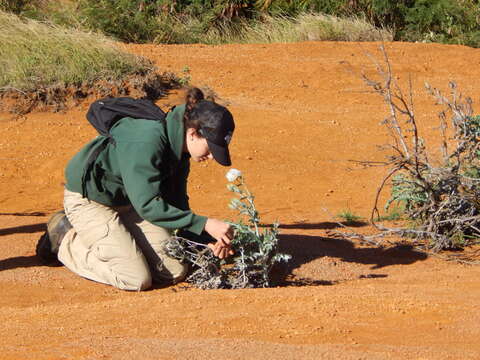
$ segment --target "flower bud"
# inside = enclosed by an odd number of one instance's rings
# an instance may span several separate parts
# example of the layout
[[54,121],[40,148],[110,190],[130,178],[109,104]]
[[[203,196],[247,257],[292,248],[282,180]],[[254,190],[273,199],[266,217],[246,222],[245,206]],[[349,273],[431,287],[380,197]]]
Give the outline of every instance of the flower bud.
[[226,177],[229,182],[234,182],[237,178],[242,176],[242,174],[240,170],[232,168],[227,172]]

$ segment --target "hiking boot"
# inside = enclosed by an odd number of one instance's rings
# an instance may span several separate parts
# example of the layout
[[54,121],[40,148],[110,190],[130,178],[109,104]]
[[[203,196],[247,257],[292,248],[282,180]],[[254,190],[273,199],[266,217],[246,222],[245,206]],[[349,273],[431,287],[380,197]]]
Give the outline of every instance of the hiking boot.
[[52,215],[47,223],[47,230],[41,237],[38,242],[36,248],[36,255],[45,262],[49,263],[57,261],[57,256],[60,245],[65,235],[72,227],[63,210],[57,212]]

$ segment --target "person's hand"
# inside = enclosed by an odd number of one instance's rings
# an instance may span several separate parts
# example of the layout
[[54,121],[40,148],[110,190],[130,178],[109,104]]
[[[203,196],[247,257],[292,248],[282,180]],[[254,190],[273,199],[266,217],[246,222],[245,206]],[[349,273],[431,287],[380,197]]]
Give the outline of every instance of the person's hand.
[[231,245],[225,246],[223,242],[217,241],[215,244],[211,243],[208,244],[208,247],[213,251],[214,255],[221,259],[227,258],[228,257],[234,254],[234,252],[232,248],[231,249]]
[[222,242],[226,245],[230,245],[233,237],[233,229],[229,224],[219,220],[211,218],[208,218],[205,227],[205,231],[211,235],[216,241]]
[[214,255],[222,259],[234,254],[234,252],[231,246],[231,241],[233,237],[233,228],[228,224],[222,221],[215,219],[209,218],[206,223],[205,227],[205,231],[210,234],[213,238],[218,241],[214,244],[208,244],[209,248],[213,251]]

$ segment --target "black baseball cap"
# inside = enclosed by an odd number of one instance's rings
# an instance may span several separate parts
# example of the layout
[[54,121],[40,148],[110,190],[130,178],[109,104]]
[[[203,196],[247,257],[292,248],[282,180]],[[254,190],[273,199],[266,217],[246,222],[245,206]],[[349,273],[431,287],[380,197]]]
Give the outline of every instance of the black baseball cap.
[[199,134],[205,138],[206,138],[210,151],[214,159],[220,164],[224,166],[231,166],[231,161],[228,147],[232,137],[235,126],[232,114],[230,112],[227,108],[208,100],[200,100],[194,107],[191,112],[190,117],[199,120],[200,126],[198,130]]

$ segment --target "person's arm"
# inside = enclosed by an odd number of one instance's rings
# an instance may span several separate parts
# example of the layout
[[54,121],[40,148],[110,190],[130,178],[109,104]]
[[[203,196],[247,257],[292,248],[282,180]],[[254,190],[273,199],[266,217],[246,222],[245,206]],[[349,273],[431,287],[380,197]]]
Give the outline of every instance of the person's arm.
[[183,210],[171,205],[163,199],[159,191],[162,181],[166,181],[167,174],[162,174],[162,156],[163,148],[157,144],[138,142],[117,142],[116,149],[121,172],[126,192],[134,208],[142,218],[158,226],[171,229],[184,229],[198,235],[205,229],[217,242],[208,244],[216,257],[225,258],[234,253],[231,247],[231,241],[233,234],[233,230],[229,224],[219,220],[197,215],[189,210]]
[[189,210],[182,210],[168,203],[160,193],[162,182],[166,181],[167,174],[162,172],[162,156],[164,149],[163,145],[158,143],[138,142],[122,142],[118,141],[116,145],[116,152],[125,190],[133,206],[139,215],[146,220],[156,225],[166,228],[172,229],[183,228],[199,235],[205,227],[207,221],[206,217],[197,215]]

